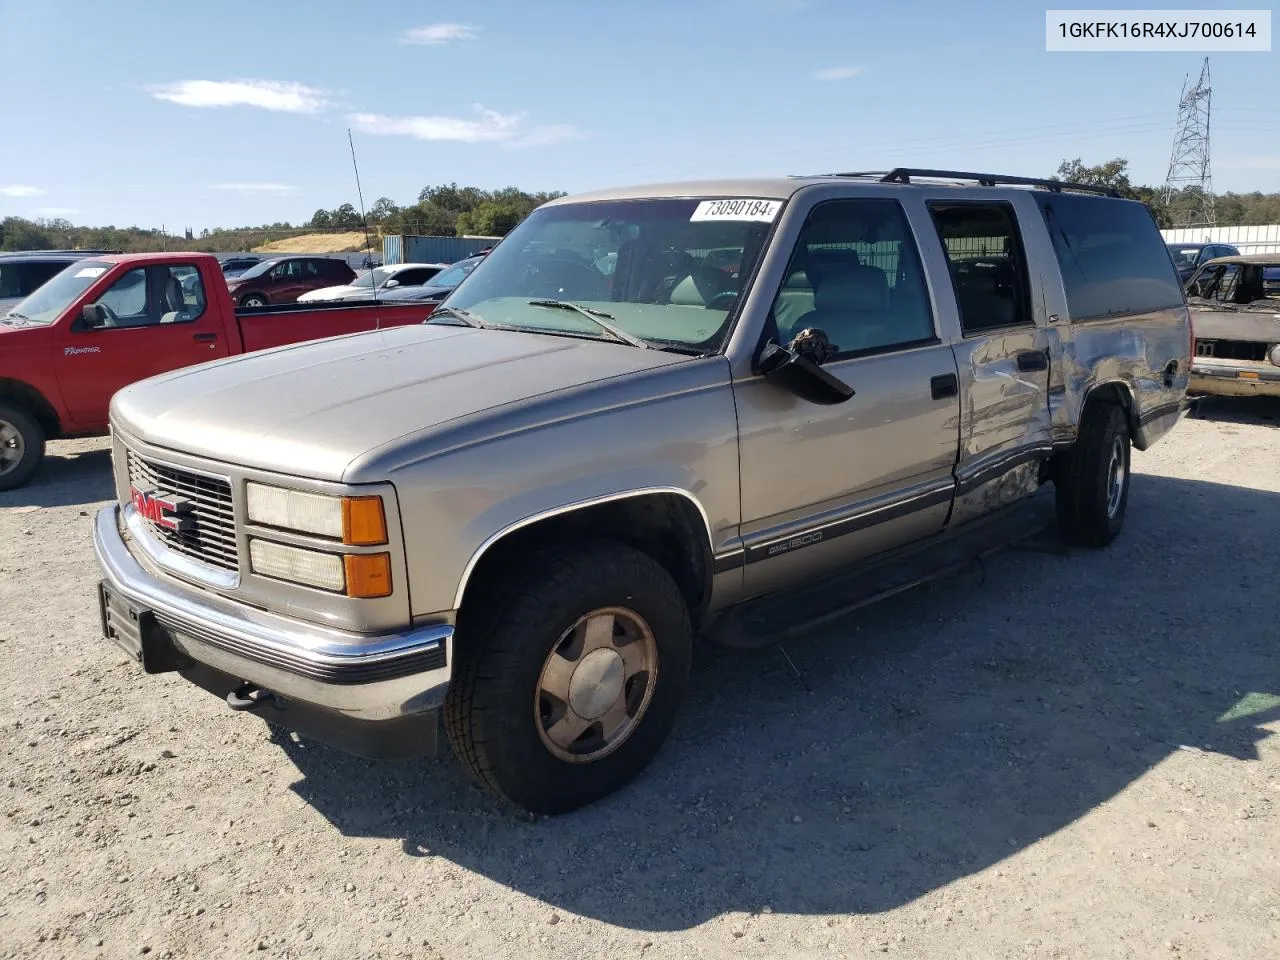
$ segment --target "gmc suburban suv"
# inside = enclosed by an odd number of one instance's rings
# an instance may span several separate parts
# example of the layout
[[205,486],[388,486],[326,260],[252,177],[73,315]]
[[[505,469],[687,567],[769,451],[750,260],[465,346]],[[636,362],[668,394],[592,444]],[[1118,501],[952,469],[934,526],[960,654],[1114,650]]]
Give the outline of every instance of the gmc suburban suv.
[[[564,812],[613,792],[643,769],[665,739],[686,689],[694,636],[734,637],[791,592],[844,583],[886,555],[938,543],[1054,483],[1060,533],[1071,543],[1102,548],[1120,532],[1130,489],[1130,448],[1147,449],[1180,419],[1188,383],[1191,332],[1182,288],[1148,208],[1080,185],[991,175],[896,169],[890,173],[688,183],[614,190],[550,201],[527,217],[424,323],[236,357],[150,379],[119,391],[111,405],[118,504],[102,510],[94,526],[104,632],[152,672],[176,671],[240,709],[365,756],[408,756],[433,749],[438,712],[459,758],[484,787],[531,811]],[[796,617],[813,611],[808,602],[785,607]]]

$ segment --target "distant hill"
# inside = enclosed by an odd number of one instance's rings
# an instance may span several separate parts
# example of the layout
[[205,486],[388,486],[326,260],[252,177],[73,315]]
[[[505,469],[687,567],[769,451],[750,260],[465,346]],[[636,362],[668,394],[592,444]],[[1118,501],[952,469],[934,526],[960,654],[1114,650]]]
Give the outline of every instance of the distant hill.
[[[311,232],[265,243],[252,248],[252,252],[277,254],[288,253],[331,253],[364,252],[366,245],[366,236],[362,230],[348,232]],[[382,246],[381,238],[376,231],[370,231],[369,239],[373,252],[380,253]]]

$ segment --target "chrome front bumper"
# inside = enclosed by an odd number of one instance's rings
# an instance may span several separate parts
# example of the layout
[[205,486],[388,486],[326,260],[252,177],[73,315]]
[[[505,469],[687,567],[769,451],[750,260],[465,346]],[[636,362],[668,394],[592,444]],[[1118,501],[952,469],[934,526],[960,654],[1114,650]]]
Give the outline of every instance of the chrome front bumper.
[[392,634],[370,635],[355,634],[267,612],[186,586],[162,574],[150,572],[130,550],[119,526],[119,506],[111,505],[98,512],[94,528],[94,549],[102,577],[104,626],[110,634],[117,632],[107,626],[109,614],[140,627],[138,634],[149,631],[150,649],[164,648],[149,666],[144,657],[149,642],[133,643],[130,636],[112,636],[151,672],[201,667],[256,686],[304,709],[351,721],[363,728],[409,720],[441,707],[449,683],[453,627],[435,625]]

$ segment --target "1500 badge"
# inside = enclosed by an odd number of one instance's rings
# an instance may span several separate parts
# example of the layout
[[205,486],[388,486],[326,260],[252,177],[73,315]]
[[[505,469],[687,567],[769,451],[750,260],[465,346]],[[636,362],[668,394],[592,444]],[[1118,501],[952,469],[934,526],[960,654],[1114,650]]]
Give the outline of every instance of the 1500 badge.
[[772,544],[768,547],[766,552],[767,556],[772,556],[817,543],[823,539],[823,532],[815,531]]

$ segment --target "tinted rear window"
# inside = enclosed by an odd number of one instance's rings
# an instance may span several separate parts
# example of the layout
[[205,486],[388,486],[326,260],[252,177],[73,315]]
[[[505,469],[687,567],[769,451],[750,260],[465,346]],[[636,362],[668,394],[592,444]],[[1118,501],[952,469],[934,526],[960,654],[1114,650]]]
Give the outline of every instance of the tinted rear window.
[[1062,272],[1068,308],[1073,321],[1153,311],[1181,305],[1185,299],[1168,251],[1149,210],[1140,202],[1078,195],[1077,194],[1037,194]]

